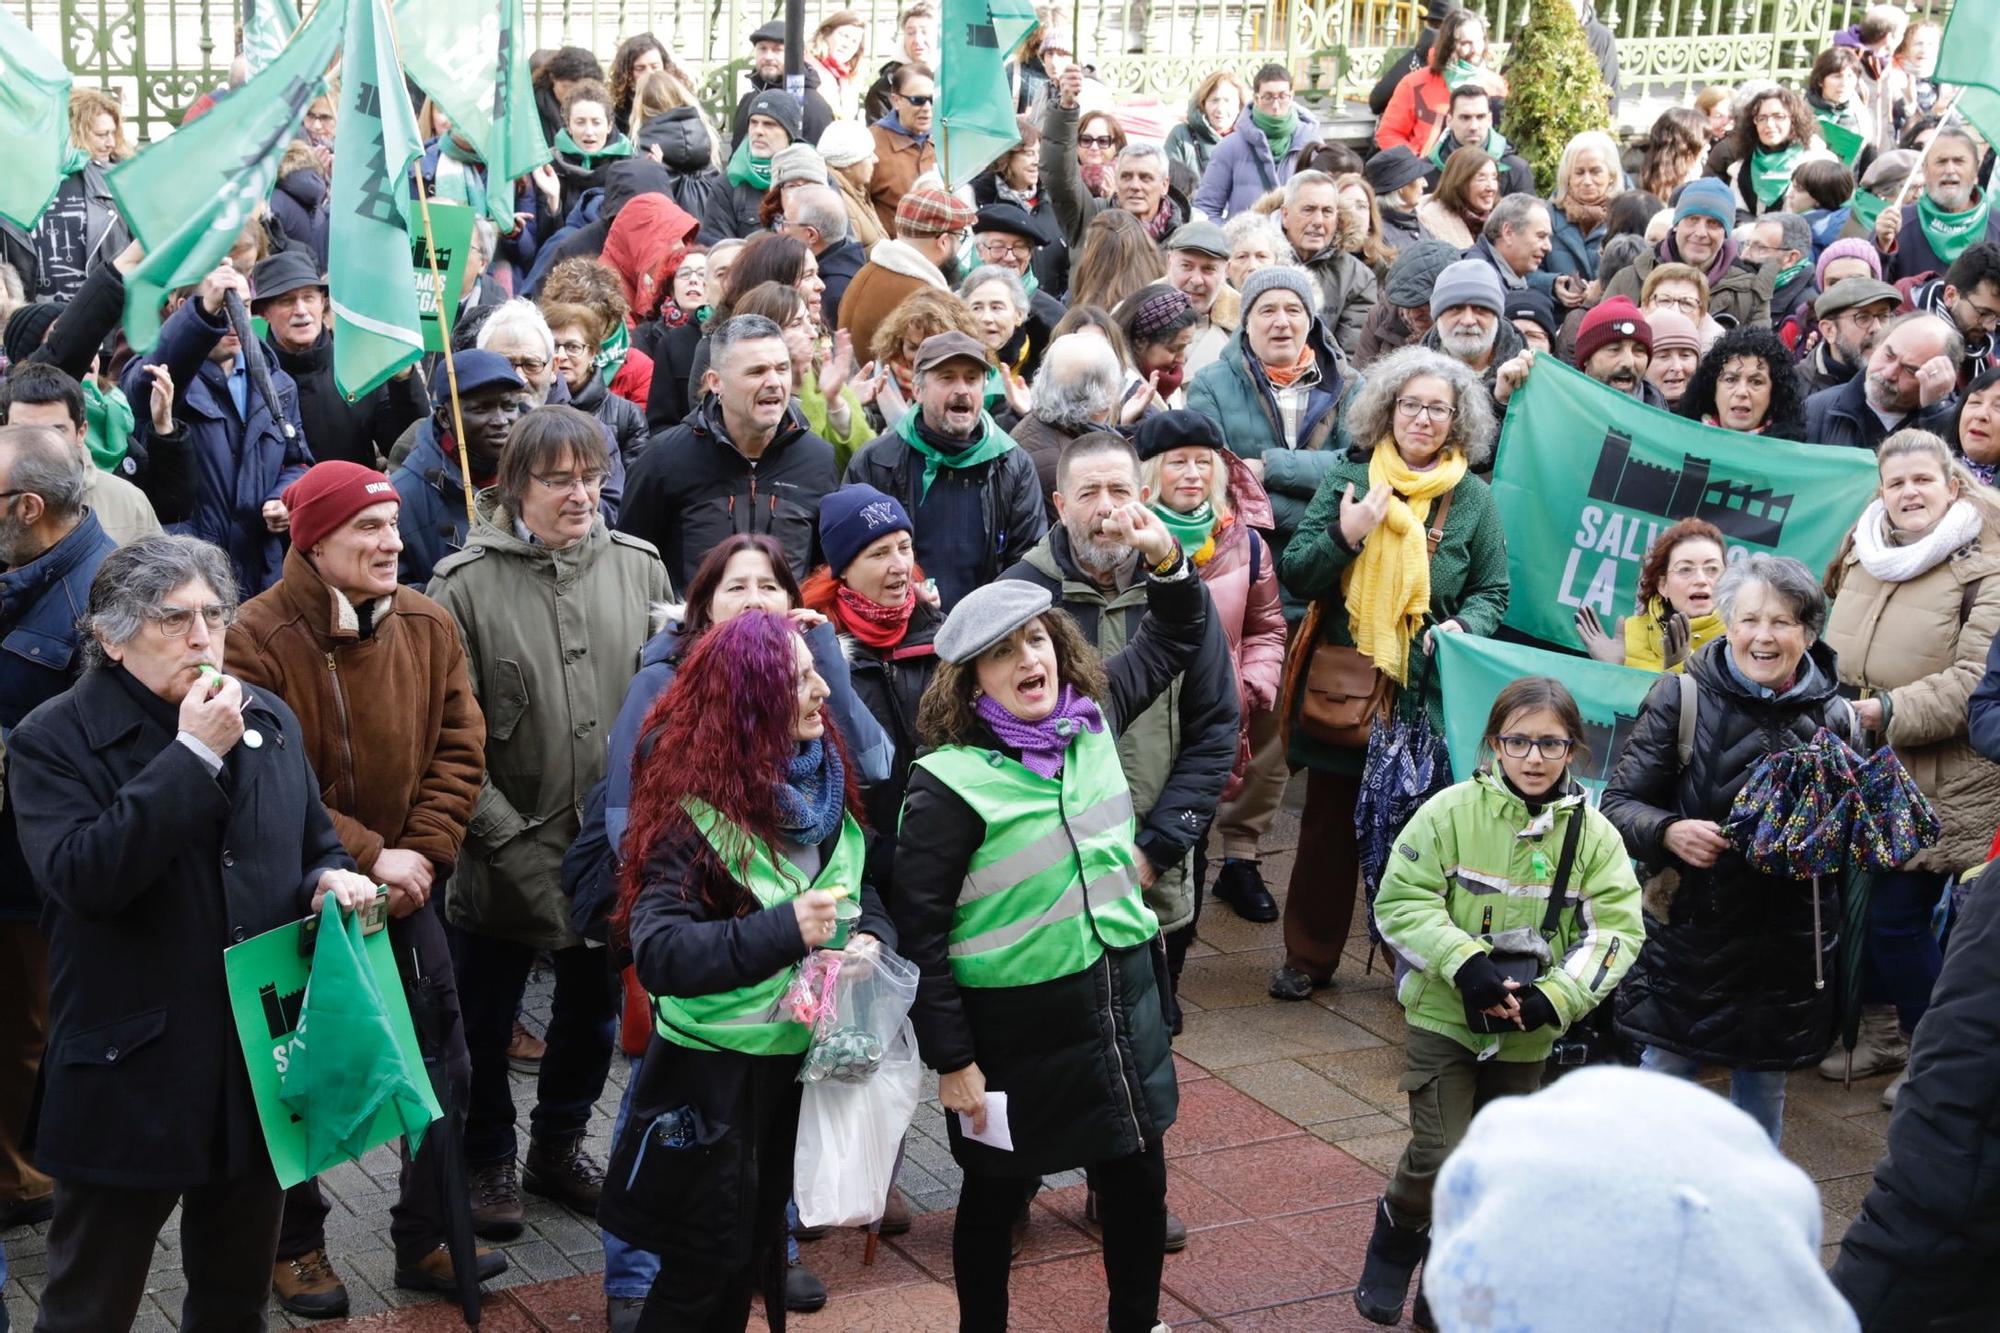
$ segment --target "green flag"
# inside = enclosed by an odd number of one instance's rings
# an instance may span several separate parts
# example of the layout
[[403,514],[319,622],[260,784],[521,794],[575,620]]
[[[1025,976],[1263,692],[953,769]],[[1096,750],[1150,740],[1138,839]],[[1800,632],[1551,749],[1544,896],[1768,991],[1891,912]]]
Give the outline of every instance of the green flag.
[[1977,126],[1990,145],[2000,143],[2000,59],[2000,6],[1988,0],[1979,3],[1963,0],[1952,7],[1940,45],[1933,79],[1938,83],[1960,86],[1955,107],[1964,118]]
[[488,168],[488,212],[505,235],[516,230],[512,183],[552,159],[552,150],[543,135],[527,65],[527,36],[520,0],[404,0],[396,6],[400,51],[410,76],[452,118],[454,134],[470,144]]
[[270,196],[283,152],[298,130],[305,108],[323,89],[326,69],[341,45],[343,5],[323,2],[275,61],[203,116],[110,171],[107,180],[120,212],[147,253],[144,261],[126,280],[125,332],[134,351],[149,352],[158,340],[160,303],[169,290],[201,281],[227,253],[256,207]]
[[386,0],[349,0],[335,141],[340,145],[331,186],[328,268],[333,311],[338,322],[333,355],[336,388],[352,401],[421,358],[424,349],[415,293],[406,269],[410,252],[411,166],[423,150],[389,33]]
[[0,216],[24,230],[31,230],[61,184],[68,147],[68,103],[72,78],[62,62],[6,9],[0,7]]
[[1699,517],[1722,529],[1732,560],[1755,550],[1797,557],[1815,571],[1823,568],[1876,489],[1875,459],[1870,451],[1784,441],[1704,426],[1640,402],[1543,356],[1508,408],[1492,488],[1506,538],[1511,589],[1506,624],[1540,640],[1572,649],[1582,647],[1572,621],[1578,608],[1591,606],[1606,623],[1634,610],[1640,566],[1656,535],[1681,518]]
[[1963,119],[1975,126],[1990,145],[2000,144],[2000,92],[1981,85],[1958,85],[1953,107]]
[[1038,20],[1031,0],[943,0],[936,116],[939,161],[951,189],[959,188],[1020,141],[1013,96],[1003,66],[1029,36]]
[[242,52],[249,74],[254,75],[274,61],[299,25],[299,19],[292,0],[243,0]]
[[1576,758],[1570,772],[1596,799],[1610,777],[1647,692],[1659,678],[1655,673],[1467,634],[1435,635],[1437,660],[1445,705],[1445,732],[1454,778],[1464,781],[1476,769],[1492,702],[1506,685],[1527,676],[1551,676],[1561,681],[1575,697],[1583,720],[1589,755]]
[[1866,144],[1866,138],[1862,133],[1842,125],[1826,116],[1822,115],[1817,118],[1822,137],[1827,147],[1839,157],[1844,164],[1853,168]]

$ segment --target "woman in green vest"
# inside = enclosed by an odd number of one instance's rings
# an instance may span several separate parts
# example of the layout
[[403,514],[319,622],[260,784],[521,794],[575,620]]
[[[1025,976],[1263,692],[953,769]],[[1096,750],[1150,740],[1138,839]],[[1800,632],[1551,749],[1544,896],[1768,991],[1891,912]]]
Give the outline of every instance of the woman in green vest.
[[925,1063],[938,1070],[952,1153],[965,1173],[952,1237],[962,1333],[1006,1329],[1012,1227],[1044,1173],[1089,1167],[1103,1229],[1111,1333],[1151,1333],[1156,1328],[1167,1216],[1162,1136],[1175,1117],[1177,1097],[1168,1036],[1164,947],[1140,886],[1130,795],[1115,737],[1191,662],[1202,642],[1208,606],[1198,577],[1159,518],[1136,503],[1113,513],[1102,536],[1140,551],[1149,611],[1126,649],[1104,662],[1042,586],[1003,578],[962,598],[935,637],[939,668],[921,703],[917,726],[930,751],[912,768],[895,862],[896,918],[906,954],[922,971],[912,1016]]
[[865,964],[894,933],[862,878],[865,852],[853,767],[825,708],[829,691],[792,621],[761,609],[740,614],[699,638],[646,718],[626,835],[616,927],[629,942],[638,978],[653,1002],[654,1034],[636,1078],[631,1115],[615,1148],[598,1219],[621,1239],[667,1257],[640,1313],[640,1330],[743,1330],[754,1291],[761,1290],[772,1329],[784,1328],[785,1223],[800,1102],[799,1069],[810,1031],[782,1002],[800,962],[814,949],[834,947],[839,900],[852,897],[862,908],[844,952],[851,964]]

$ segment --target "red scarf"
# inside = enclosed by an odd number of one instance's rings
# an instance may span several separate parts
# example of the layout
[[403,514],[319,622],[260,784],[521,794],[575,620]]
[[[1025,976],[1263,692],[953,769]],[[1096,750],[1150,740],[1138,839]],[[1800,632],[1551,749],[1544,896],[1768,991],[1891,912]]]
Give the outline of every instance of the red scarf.
[[1265,375],[1275,387],[1280,389],[1289,388],[1310,368],[1315,364],[1315,353],[1309,341],[1296,363],[1287,367],[1264,365]]
[[916,603],[916,595],[914,585],[900,607],[886,607],[856,593],[842,581],[836,585],[835,613],[841,628],[870,648],[891,649],[903,640]]

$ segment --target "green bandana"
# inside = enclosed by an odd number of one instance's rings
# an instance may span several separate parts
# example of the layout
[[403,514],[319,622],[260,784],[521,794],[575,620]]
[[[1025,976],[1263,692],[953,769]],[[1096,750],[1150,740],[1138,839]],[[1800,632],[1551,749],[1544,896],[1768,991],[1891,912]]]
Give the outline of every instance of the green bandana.
[[1774,290],[1781,290],[1789,283],[1814,267],[1814,261],[1809,254],[1796,263],[1778,272],[1774,282]]
[[1938,209],[1926,191],[1919,194],[1916,202],[1918,221],[1925,237],[1943,265],[1950,266],[1968,248],[1984,236],[1990,208],[1990,196],[1983,191],[1977,191],[1978,199],[1972,208],[1960,213],[1946,213]]
[[1795,168],[1804,151],[1800,145],[1792,144],[1775,152],[1768,152],[1761,148],[1753,149],[1750,164],[1751,184],[1756,197],[1764,208],[1774,208],[1782,202]]
[[1290,148],[1298,126],[1297,110],[1289,108],[1285,115],[1277,117],[1270,116],[1259,110],[1253,109],[1251,115],[1253,123],[1266,139],[1274,162],[1282,162]]
[[599,163],[631,156],[633,149],[631,141],[621,134],[616,134],[596,153],[587,153],[579,147],[566,129],[560,129],[557,134],[554,146],[557,152],[573,160],[585,171],[593,170]]
[[1454,91],[1465,84],[1479,80],[1485,72],[1482,66],[1456,58],[1447,66],[1443,74],[1449,90]]
[[[1490,128],[1482,150],[1498,162],[1511,151],[1512,145],[1496,128]],[[1456,143],[1447,127],[1432,146],[1428,159],[1437,170],[1443,171],[1447,144]]]
[[122,391],[115,386],[107,391],[100,389],[93,377],[86,377],[82,383],[85,406],[86,445],[93,463],[100,470],[113,473],[126,456],[135,419],[134,412]]
[[1186,555],[1192,557],[1206,546],[1213,536],[1217,516],[1209,502],[1204,501],[1198,508],[1188,514],[1182,514],[1161,503],[1155,502],[1148,506],[1175,538]]
[[604,339],[594,360],[594,365],[608,388],[622,368],[630,348],[629,332],[624,321],[620,318],[610,334]]
[[1015,441],[997,426],[990,415],[981,411],[979,438],[957,454],[945,454],[921,438],[916,428],[920,408],[911,406],[896,427],[897,435],[925,461],[918,494],[920,502],[925,498],[940,467],[963,469],[990,461],[1016,447]]
[[752,157],[749,138],[747,134],[729,160],[725,177],[732,186],[753,186],[760,192],[768,191],[771,185],[772,173],[771,159]]

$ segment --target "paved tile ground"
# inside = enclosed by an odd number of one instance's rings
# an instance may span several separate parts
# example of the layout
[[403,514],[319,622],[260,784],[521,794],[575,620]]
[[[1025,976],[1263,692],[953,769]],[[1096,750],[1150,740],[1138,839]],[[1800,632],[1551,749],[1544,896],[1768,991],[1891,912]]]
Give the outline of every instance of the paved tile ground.
[[[1192,1229],[1191,1247],[1166,1263],[1164,1316],[1173,1326],[1263,1332],[1364,1329],[1348,1298],[1372,1222],[1369,1206],[1406,1140],[1401,1013],[1380,960],[1369,974],[1365,930],[1357,924],[1338,987],[1297,1005],[1271,1001],[1264,986],[1280,955],[1278,926],[1246,924],[1223,907],[1206,910],[1181,988],[1186,1030],[1176,1044],[1182,1081],[1181,1119],[1168,1138],[1170,1202]],[[942,1113],[933,1099],[921,1106],[908,1139],[903,1183],[921,1213],[910,1235],[884,1243],[872,1268],[862,1268],[860,1234],[842,1231],[805,1247],[805,1258],[834,1292],[825,1311],[795,1320],[806,1333],[950,1329],[957,1309],[950,1287],[949,1214],[960,1180],[945,1147]],[[591,1220],[529,1195],[526,1232],[506,1247],[511,1271],[493,1284],[482,1327],[492,1333],[602,1329],[601,1249]],[[393,1288],[387,1228],[397,1169],[393,1155],[382,1149],[323,1177],[335,1206],[328,1228],[332,1255],[352,1294],[354,1319],[328,1328],[426,1330],[459,1327],[451,1306]],[[1888,1115],[1877,1103],[1886,1076],[1843,1089],[1806,1070],[1790,1079],[1785,1151],[1820,1184],[1829,1262],[1882,1151]],[[1026,1333],[1081,1333],[1102,1328],[1102,1271],[1094,1240],[1082,1223],[1082,1182],[1075,1174],[1051,1179],[1035,1205],[1033,1231],[1012,1287],[1013,1327]],[[17,1328],[30,1329],[47,1264],[41,1227],[6,1234],[10,1273],[4,1296]],[[176,1328],[180,1290],[177,1234],[170,1223],[137,1330]],[[1265,865],[1268,882],[1281,898],[1297,838],[1296,800],[1281,816]],[[589,1147],[603,1156],[624,1074],[621,1062],[593,1120]],[[530,994],[529,1022],[545,1018],[549,983],[539,976]],[[525,1123],[534,1082],[517,1074],[514,1085]],[[273,1327],[305,1326],[272,1306]]]

